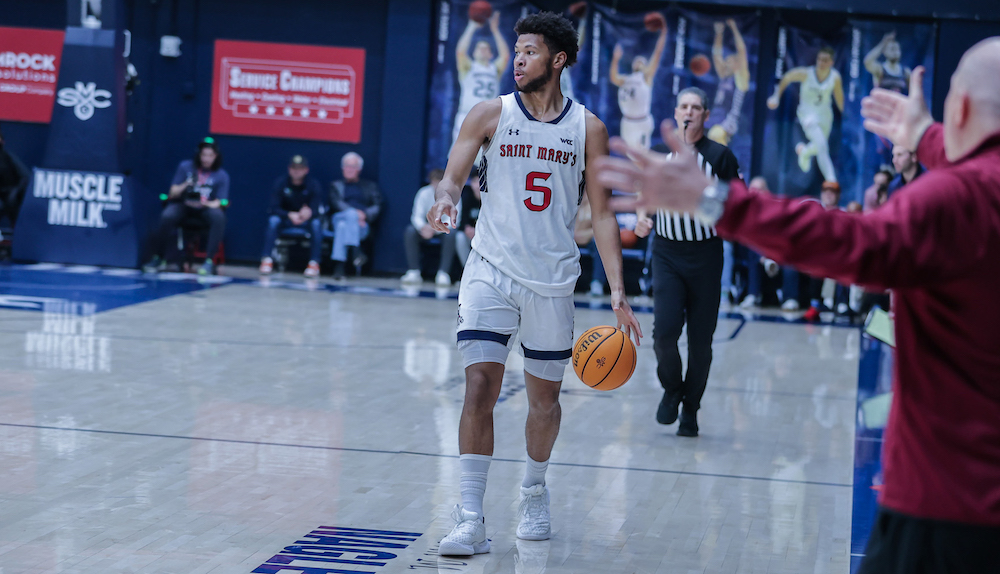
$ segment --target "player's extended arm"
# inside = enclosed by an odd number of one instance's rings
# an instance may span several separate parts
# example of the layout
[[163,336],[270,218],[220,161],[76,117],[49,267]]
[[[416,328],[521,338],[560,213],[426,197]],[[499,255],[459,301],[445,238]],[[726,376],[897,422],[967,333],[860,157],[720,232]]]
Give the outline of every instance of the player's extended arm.
[[783,76],[775,90],[774,94],[768,99],[768,107],[771,109],[777,109],[781,96],[786,88],[793,82],[804,82],[807,78],[807,68],[799,67],[788,71]]
[[745,42],[736,24],[735,20],[729,18],[727,22],[734,36],[734,41],[738,63],[736,70],[734,70],[736,87],[743,92],[748,92],[749,88],[750,76],[747,50]]
[[[642,335],[640,326],[629,305],[625,295],[622,271],[621,237],[615,213],[610,209],[607,202],[611,194],[609,190],[599,183],[596,178],[586,177],[586,191],[591,207],[591,218],[594,237],[607,277],[611,292],[611,300],[619,325],[627,335],[632,335],[637,345]],[[588,110],[586,118],[586,165],[590,166],[599,157],[609,155],[607,128],[603,122]]]
[[610,65],[610,69],[609,80],[616,86],[621,87],[624,81],[619,72],[620,61],[623,54],[623,50],[620,44],[616,44],[613,51],[612,59]]
[[725,25],[721,22],[714,23],[714,30],[715,34],[712,49],[712,56],[714,65],[718,76],[720,80],[731,75],[732,71],[728,67],[723,57],[723,38],[725,29]]
[[666,43],[667,37],[667,27],[665,22],[661,30],[646,70],[645,77],[646,82],[651,85],[659,66]]
[[476,22],[470,20],[466,28],[463,32],[458,41],[456,47],[456,62],[460,80],[468,73],[471,68],[471,60],[468,53],[472,37],[475,31],[479,26]]
[[[446,233],[457,227],[459,215],[456,206],[460,200],[462,188],[469,174],[481,146],[492,138],[497,127],[502,107],[501,99],[495,98],[475,105],[466,117],[450,153],[444,176],[435,192],[435,202],[427,214],[427,220],[435,231]],[[441,221],[444,215],[448,216],[449,222]]]
[[839,111],[843,114],[844,108],[844,94],[842,78],[838,73],[835,79],[832,95],[835,103]]
[[503,74],[509,61],[510,53],[510,48],[499,29],[499,21],[500,11],[494,11],[493,15],[490,19],[490,26],[495,43],[498,55],[494,62],[498,75]]
[[883,70],[880,64],[879,59],[888,41],[894,36],[890,33],[885,35],[879,43],[866,54],[863,61],[866,70],[873,75],[876,85],[880,82]]

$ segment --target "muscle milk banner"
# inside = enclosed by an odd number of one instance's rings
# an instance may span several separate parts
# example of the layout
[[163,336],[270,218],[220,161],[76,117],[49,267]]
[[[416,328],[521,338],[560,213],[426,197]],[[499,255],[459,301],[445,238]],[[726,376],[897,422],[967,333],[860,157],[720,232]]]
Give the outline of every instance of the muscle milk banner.
[[22,206],[18,222],[18,239],[14,244],[14,255],[17,260],[56,262],[124,267],[135,267],[138,263],[138,244],[133,218],[129,180],[123,175],[114,173],[47,169],[34,169],[31,185]]
[[64,31],[23,28],[0,27],[0,120],[45,123],[50,121],[54,102],[63,46]]
[[364,49],[216,40],[210,131],[217,133],[356,143],[360,142],[361,134],[365,55]]

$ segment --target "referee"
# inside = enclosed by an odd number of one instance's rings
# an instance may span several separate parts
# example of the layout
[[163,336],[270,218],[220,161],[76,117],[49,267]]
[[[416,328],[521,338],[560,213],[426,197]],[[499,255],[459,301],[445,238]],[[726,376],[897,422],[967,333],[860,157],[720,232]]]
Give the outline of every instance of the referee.
[[[714,227],[705,225],[689,214],[660,210],[656,215],[652,260],[654,301],[654,348],[658,362],[657,374],[664,391],[656,416],[658,424],[671,424],[677,420],[679,408],[683,404],[677,435],[687,437],[698,436],[697,412],[707,384],[712,357],[712,341],[717,324],[723,265],[723,242]],[[705,137],[704,125],[709,115],[706,92],[690,86],[678,93],[674,116],[684,140],[696,150],[698,164],[709,178],[727,181],[740,177],[737,160],[730,149]],[[686,320],[688,327],[688,366],[686,376],[682,372],[682,363],[677,343]],[[643,237],[650,234],[654,221],[640,213],[640,221],[635,233]],[[666,153],[670,151],[662,144],[652,149]]]

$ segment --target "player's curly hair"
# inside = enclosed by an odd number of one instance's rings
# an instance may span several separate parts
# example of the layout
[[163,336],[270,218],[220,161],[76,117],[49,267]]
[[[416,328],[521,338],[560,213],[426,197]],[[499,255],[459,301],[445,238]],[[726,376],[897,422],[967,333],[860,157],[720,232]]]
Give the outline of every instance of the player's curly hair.
[[542,36],[545,43],[552,55],[562,52],[566,53],[567,59],[564,67],[569,67],[576,63],[578,50],[577,35],[572,23],[562,15],[551,12],[540,12],[523,17],[516,23],[514,30],[517,35],[528,34],[537,34]]

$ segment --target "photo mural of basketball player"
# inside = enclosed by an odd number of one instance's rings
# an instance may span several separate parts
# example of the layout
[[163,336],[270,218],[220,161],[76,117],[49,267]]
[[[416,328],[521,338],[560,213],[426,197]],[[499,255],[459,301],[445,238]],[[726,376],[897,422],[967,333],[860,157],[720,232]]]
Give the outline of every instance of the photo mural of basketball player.
[[[578,45],[582,46],[585,38],[586,24],[587,4],[586,0],[582,0],[569,5],[566,10],[571,21],[577,21],[577,35]],[[572,73],[575,68],[571,68],[563,72],[560,77],[560,88],[563,95],[575,101],[579,101],[575,94],[573,86]]]
[[[457,139],[463,121],[475,104],[498,97],[500,92],[500,77],[506,68],[509,61],[509,47],[499,29],[500,12],[493,10],[491,4],[484,0],[477,0],[470,4],[468,12],[469,18],[468,23],[456,46],[456,64],[460,89],[458,108],[454,118],[452,134],[452,143]],[[488,23],[494,46],[484,37],[479,37],[476,41],[470,57],[470,47],[475,34]]]
[[834,119],[833,105],[843,114],[844,108],[844,94],[843,83],[840,73],[834,68],[835,52],[832,47],[823,46],[816,55],[814,65],[793,68],[784,74],[774,93],[767,101],[768,109],[775,110],[779,107],[783,92],[792,83],[800,83],[796,116],[809,143],[799,142],[795,147],[800,169],[809,173],[814,156],[825,181],[837,182],[837,174],[830,153],[830,145],[829,141]]
[[[743,104],[750,89],[750,71],[746,45],[735,20],[731,18],[723,22],[714,22],[715,35],[712,50],[712,57],[719,81],[715,94],[710,120],[714,119],[715,123],[709,122],[707,137],[726,146],[738,131]],[[727,27],[731,31],[736,51],[724,56],[724,38]]]
[[885,34],[881,41],[864,57],[864,67],[873,77],[874,86],[893,91],[906,95],[908,91],[911,69],[901,64],[902,51],[900,42],[896,40],[896,32],[892,31]]
[[659,66],[667,38],[667,27],[666,20],[659,12],[650,12],[644,20],[648,31],[658,31],[659,35],[650,58],[638,54],[633,57],[631,64],[631,72],[622,76],[620,72],[620,63],[625,51],[620,43],[615,45],[611,62],[609,79],[618,89],[618,102],[622,116],[620,127],[620,136],[631,145],[648,149],[651,145],[651,138],[654,128],[654,120],[651,113],[653,81]]

